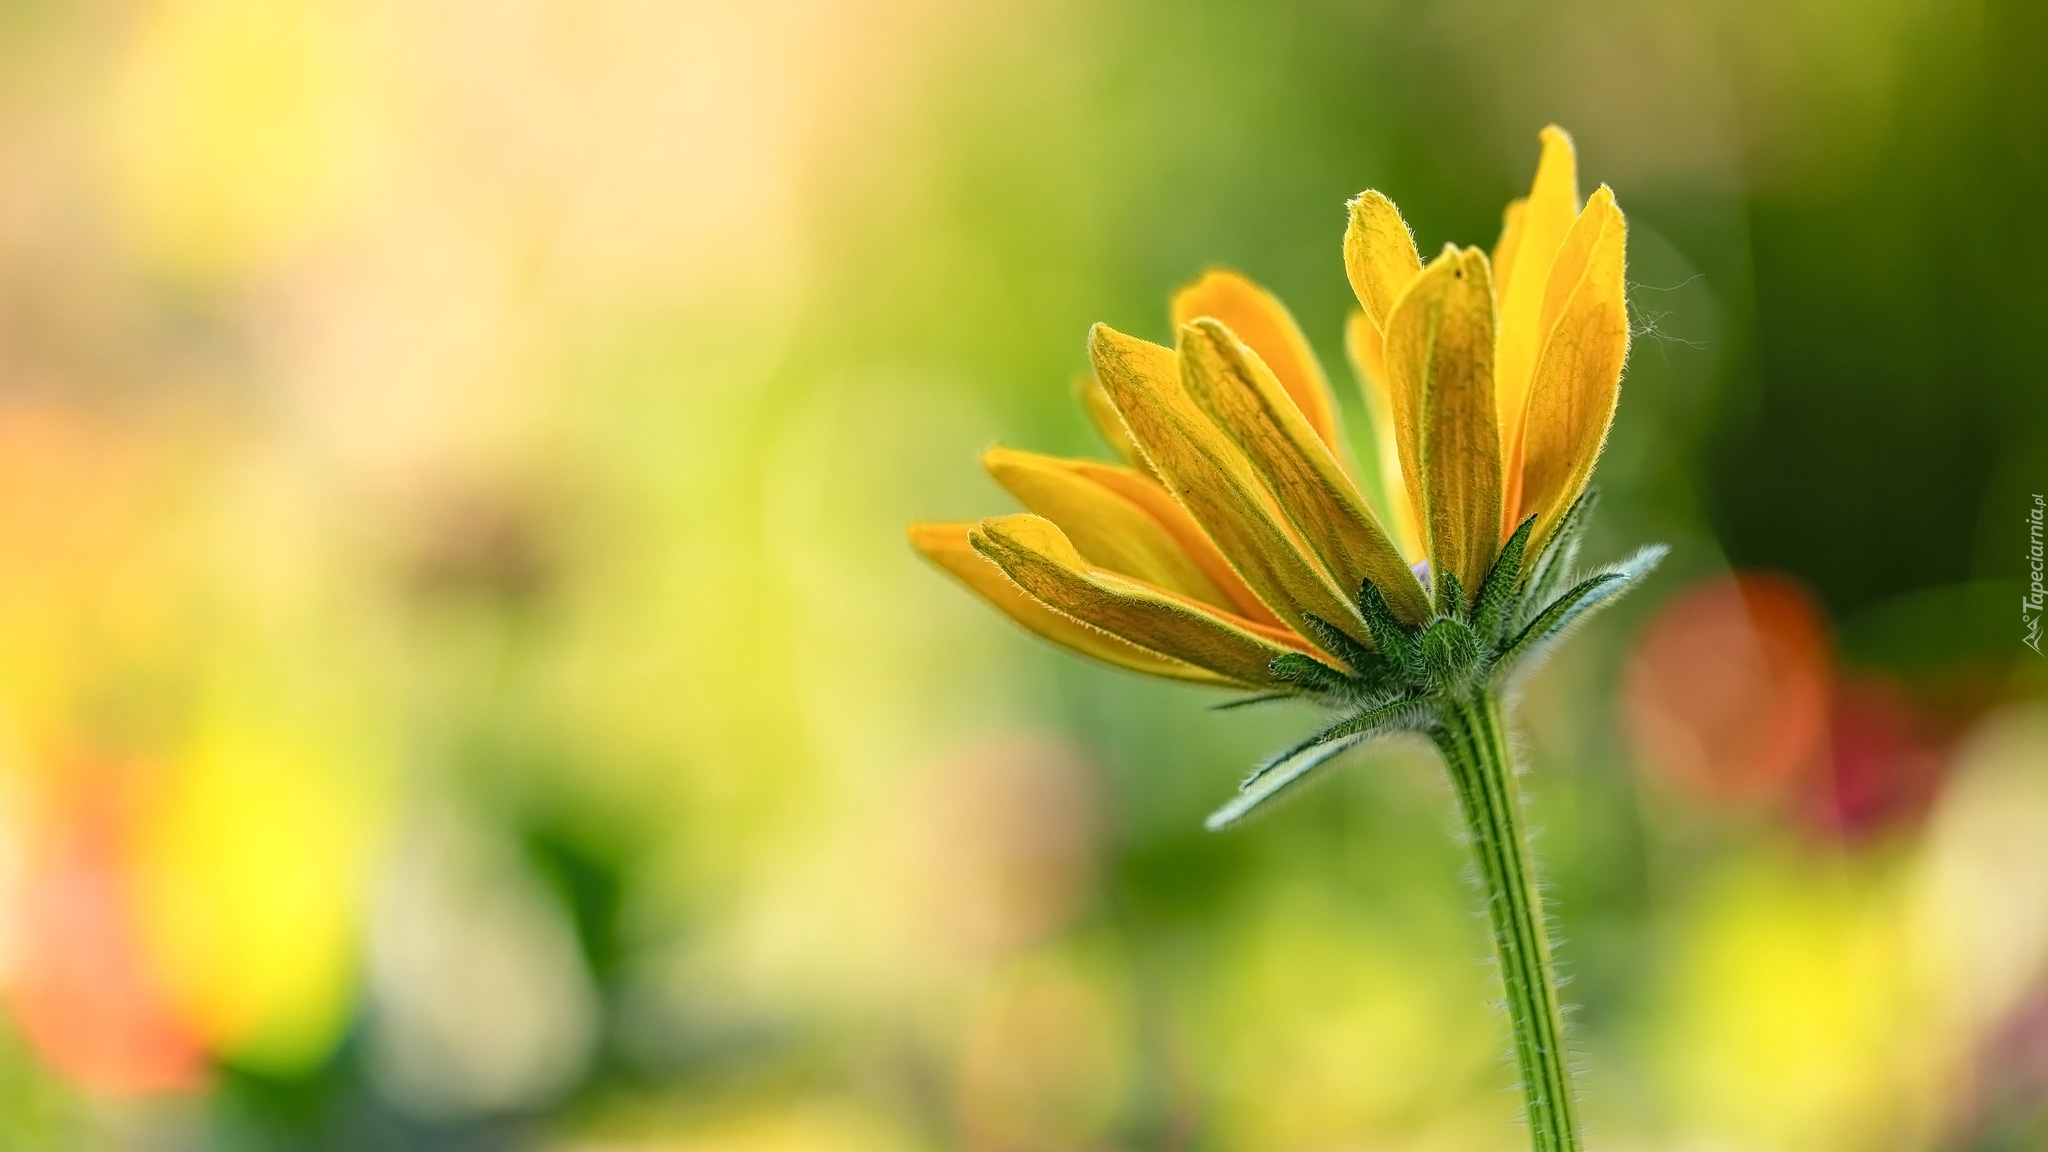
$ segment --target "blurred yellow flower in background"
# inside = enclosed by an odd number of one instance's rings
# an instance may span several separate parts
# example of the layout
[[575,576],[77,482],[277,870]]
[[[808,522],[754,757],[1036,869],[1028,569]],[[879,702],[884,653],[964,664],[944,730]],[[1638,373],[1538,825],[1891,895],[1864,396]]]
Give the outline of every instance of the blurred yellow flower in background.
[[248,1068],[292,1073],[319,1064],[342,1038],[355,999],[356,957],[375,842],[377,800],[343,734],[265,733],[265,723],[245,721],[226,732],[202,737],[173,774],[138,837],[135,887],[145,939],[170,999],[211,1050]]
[[355,207],[371,175],[380,86],[364,82],[373,74],[358,35],[365,14],[349,4],[268,4],[258,0],[174,0],[148,10],[128,33],[126,59],[107,106],[107,150],[120,214],[142,249],[174,274],[206,281],[228,278],[296,256]]

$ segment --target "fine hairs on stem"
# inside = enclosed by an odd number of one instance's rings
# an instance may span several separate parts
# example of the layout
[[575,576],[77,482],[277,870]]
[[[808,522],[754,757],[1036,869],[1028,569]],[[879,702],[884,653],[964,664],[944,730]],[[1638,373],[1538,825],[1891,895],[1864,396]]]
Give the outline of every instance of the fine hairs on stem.
[[1571,1068],[1553,959],[1538,884],[1521,811],[1520,795],[1498,698],[1484,690],[1469,699],[1442,701],[1432,738],[1444,758],[1458,798],[1495,943],[1496,968],[1502,982],[1533,1148],[1541,1152],[1578,1152],[1580,1146]]

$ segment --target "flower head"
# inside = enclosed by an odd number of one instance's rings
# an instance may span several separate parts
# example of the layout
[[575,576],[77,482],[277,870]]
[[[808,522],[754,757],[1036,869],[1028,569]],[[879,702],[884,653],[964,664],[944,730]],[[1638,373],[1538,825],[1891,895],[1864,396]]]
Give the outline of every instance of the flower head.
[[1393,201],[1371,190],[1352,200],[1343,261],[1361,309],[1350,320],[1346,343],[1372,414],[1377,473],[1363,476],[1351,463],[1326,377],[1302,332],[1280,301],[1235,272],[1211,271],[1172,298],[1173,348],[1095,326],[1083,404],[1124,463],[1055,458],[996,446],[983,457],[989,470],[1029,511],[970,523],[914,525],[910,538],[920,550],[1031,631],[1119,667],[1181,679],[1320,699],[1362,725],[1313,745],[1334,752],[1341,739],[1428,716],[1428,700],[1488,682],[1648,564],[1596,574],[1561,593],[1590,504],[1587,484],[1614,412],[1629,338],[1624,291],[1625,220],[1606,186],[1580,205],[1570,138],[1548,127],[1531,195],[1510,205],[1494,253],[1450,245],[1425,265]]

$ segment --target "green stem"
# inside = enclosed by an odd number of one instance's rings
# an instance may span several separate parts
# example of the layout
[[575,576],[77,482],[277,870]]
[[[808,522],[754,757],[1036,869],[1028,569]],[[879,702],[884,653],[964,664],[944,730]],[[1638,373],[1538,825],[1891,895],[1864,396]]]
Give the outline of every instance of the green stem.
[[1498,700],[1483,690],[1470,699],[1446,701],[1438,709],[1439,726],[1433,737],[1448,766],[1463,809],[1495,939],[1499,971],[1503,983],[1532,1140],[1535,1152],[1577,1152],[1581,1148],[1569,1064],[1554,974],[1533,863],[1523,828],[1518,790]]

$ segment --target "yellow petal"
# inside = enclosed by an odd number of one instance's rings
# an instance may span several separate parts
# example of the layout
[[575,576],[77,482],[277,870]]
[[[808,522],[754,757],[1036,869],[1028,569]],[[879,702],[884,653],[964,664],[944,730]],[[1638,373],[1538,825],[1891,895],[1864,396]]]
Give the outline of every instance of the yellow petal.
[[1151,473],[1085,460],[1070,462],[1077,471],[1130,501],[1150,514],[1226,596],[1224,604],[1239,615],[1276,627],[1285,626],[1248,586],[1188,512]]
[[1241,275],[1227,270],[1212,270],[1174,295],[1170,313],[1176,330],[1200,316],[1217,318],[1266,363],[1317,438],[1334,451],[1341,451],[1334,403],[1324,371],[1296,322],[1279,300]]
[[1152,583],[1204,602],[1229,609],[1230,600],[1181,546],[1144,508],[1090,478],[1079,466],[1083,463],[995,446],[983,454],[983,463],[991,475],[1030,511],[1055,523],[1090,564]]
[[1387,323],[1385,355],[1391,384],[1389,395],[1399,429],[1403,471],[1412,497],[1420,508],[1433,573],[1453,573],[1467,593],[1478,588],[1499,550],[1502,490],[1498,430],[1493,404],[1494,316],[1488,262],[1482,250],[1446,247],[1397,301]]
[[1381,332],[1363,312],[1353,312],[1346,322],[1346,348],[1366,401],[1373,432],[1378,480],[1378,506],[1386,512],[1385,521],[1406,560],[1412,562],[1425,558],[1416,509],[1410,500],[1403,479],[1401,461],[1384,360],[1384,341]]
[[968,534],[975,550],[995,563],[1019,586],[1050,607],[1141,646],[1245,685],[1277,684],[1269,668],[1274,658],[1299,649],[1278,643],[1248,621],[1226,618],[1222,613],[1150,585],[1091,567],[1051,522],[1028,513],[982,520]]
[[1142,472],[1149,472],[1149,466],[1100,384],[1091,372],[1081,374],[1076,378],[1075,387],[1084,409],[1103,441],[1129,466]]
[[1328,450],[1292,406],[1270,368],[1218,320],[1205,317],[1181,328],[1179,353],[1185,387],[1194,400],[1241,449],[1299,535],[1342,589],[1358,589],[1367,581],[1378,587],[1397,614],[1412,620],[1425,619],[1429,611],[1423,591],[1392,542]]
[[1526,425],[1520,516],[1540,516],[1530,547],[1531,555],[1586,486],[1614,414],[1629,341],[1624,279],[1626,223],[1609,190],[1603,185],[1593,196],[1553,266],[1546,313],[1554,317],[1531,390]]
[[[1540,321],[1549,269],[1579,210],[1575,154],[1570,137],[1554,124],[1542,130],[1539,164],[1526,205],[1511,221],[1510,234],[1504,234],[1502,248],[1512,263],[1499,271],[1499,336],[1496,363],[1496,400],[1501,442],[1510,444],[1523,419],[1531,377],[1546,334]],[[1519,476],[1509,475],[1511,508]]]
[[1502,231],[1493,251],[1492,260],[1497,300],[1505,297],[1509,289],[1509,280],[1520,244],[1522,223],[1528,204],[1527,198],[1519,198],[1510,202],[1504,211]]
[[1625,222],[1610,188],[1603,184],[1592,195],[1571,228],[1552,263],[1546,283],[1540,324],[1546,349],[1557,323],[1597,258],[1611,259],[1615,286],[1622,285],[1622,252],[1625,242]]
[[1396,299],[1421,269],[1422,264],[1411,232],[1392,201],[1377,191],[1367,190],[1349,203],[1350,217],[1344,241],[1344,252],[1347,274],[1360,305],[1375,327],[1384,331],[1386,318]]
[[1239,450],[1194,403],[1182,386],[1177,358],[1172,350],[1121,334],[1099,323],[1090,332],[1090,349],[1097,375],[1158,475],[1264,604],[1298,633],[1311,634],[1303,614],[1311,613],[1340,626],[1364,628],[1355,606],[1306,551]]
[[974,550],[969,540],[970,524],[917,524],[909,529],[910,542],[926,557],[1031,632],[1060,645],[1112,665],[1137,672],[1205,683],[1234,683],[1231,679],[1137,646],[1049,608],[1019,587],[997,566]]

